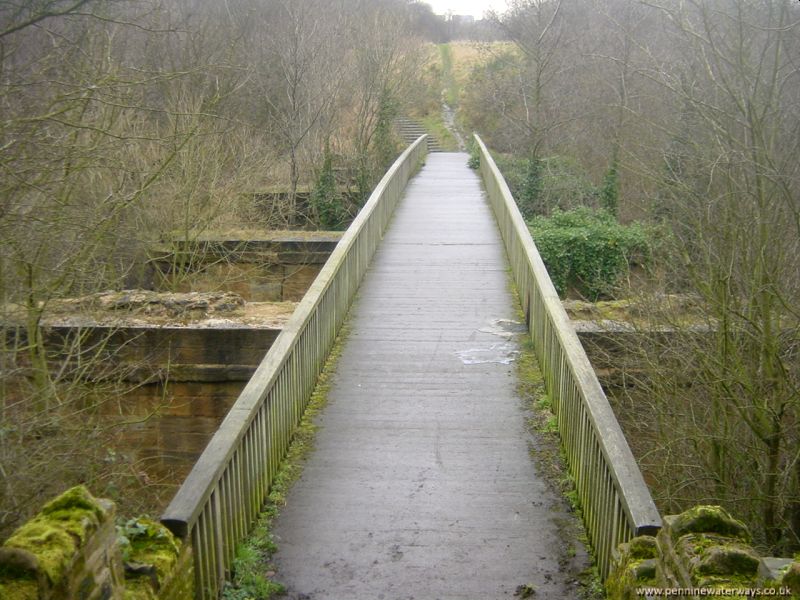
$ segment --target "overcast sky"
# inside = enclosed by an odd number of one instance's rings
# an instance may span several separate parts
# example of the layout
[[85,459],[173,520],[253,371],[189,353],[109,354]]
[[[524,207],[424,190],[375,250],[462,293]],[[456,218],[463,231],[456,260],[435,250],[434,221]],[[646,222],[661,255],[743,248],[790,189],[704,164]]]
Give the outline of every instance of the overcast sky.
[[434,12],[438,14],[445,14],[450,11],[454,14],[472,15],[477,18],[481,18],[486,10],[495,10],[502,13],[507,7],[505,0],[426,0],[427,3],[432,6]]

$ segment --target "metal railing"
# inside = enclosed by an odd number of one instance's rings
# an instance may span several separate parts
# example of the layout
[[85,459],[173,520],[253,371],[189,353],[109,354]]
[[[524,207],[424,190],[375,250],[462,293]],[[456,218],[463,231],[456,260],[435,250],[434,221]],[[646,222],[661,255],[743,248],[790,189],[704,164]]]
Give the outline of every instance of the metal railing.
[[584,521],[602,578],[607,578],[614,550],[635,535],[654,535],[661,526],[661,518],[604,392],[563,307],[521,214],[502,175],[481,139],[474,135],[480,150],[480,170],[487,193],[502,235],[534,347],[557,420],[562,443],[580,502]]
[[175,534],[191,543],[194,557],[195,597],[203,599],[216,598],[230,570],[236,546],[248,533],[262,506],[282,458],[285,453],[365,271],[410,177],[427,155],[426,136],[422,136],[398,158],[381,180],[345,234],[205,449],[160,520]]

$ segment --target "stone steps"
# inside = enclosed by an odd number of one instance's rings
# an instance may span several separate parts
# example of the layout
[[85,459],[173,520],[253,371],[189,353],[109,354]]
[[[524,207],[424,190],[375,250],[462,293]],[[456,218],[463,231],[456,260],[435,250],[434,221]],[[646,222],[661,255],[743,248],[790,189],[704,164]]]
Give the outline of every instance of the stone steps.
[[425,127],[415,120],[405,117],[398,117],[395,121],[395,127],[399,135],[407,145],[412,143],[422,135],[428,133],[428,141],[428,152],[440,152],[444,151],[437,139],[425,129]]

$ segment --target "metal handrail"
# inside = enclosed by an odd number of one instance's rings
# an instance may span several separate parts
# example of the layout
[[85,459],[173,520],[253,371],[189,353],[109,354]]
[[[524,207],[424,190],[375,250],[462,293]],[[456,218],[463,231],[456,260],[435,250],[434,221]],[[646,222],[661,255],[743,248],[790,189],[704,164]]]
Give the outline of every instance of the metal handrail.
[[174,534],[191,543],[194,560],[196,598],[216,598],[231,567],[237,544],[247,535],[263,504],[281,460],[285,453],[365,271],[410,177],[423,161],[428,151],[424,134],[402,154],[384,176],[342,238],[319,274],[234,404],[160,519]]
[[579,499],[585,524],[601,576],[606,579],[610,568],[613,554],[618,545],[636,535],[654,535],[661,527],[661,518],[627,442],[594,371],[563,307],[523,218],[503,177],[482,140],[476,133],[475,138],[480,150],[480,170],[487,193],[503,238],[534,347],[557,420],[562,444]]

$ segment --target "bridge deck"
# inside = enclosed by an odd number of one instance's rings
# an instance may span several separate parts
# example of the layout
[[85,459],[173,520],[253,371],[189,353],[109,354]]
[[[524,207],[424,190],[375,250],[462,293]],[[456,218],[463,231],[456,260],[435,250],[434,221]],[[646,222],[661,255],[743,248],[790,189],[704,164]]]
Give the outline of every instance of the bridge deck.
[[517,342],[505,321],[515,318],[503,245],[477,176],[466,167],[467,156],[458,152],[430,155],[424,168],[411,182],[358,293],[350,318],[350,329],[329,394],[329,403],[320,418],[316,447],[274,527],[279,549],[275,557],[277,579],[287,585],[290,599],[475,599],[512,598],[518,585],[533,583],[539,598],[574,598],[574,570],[561,526],[567,516],[562,502],[538,476],[528,450],[532,440],[525,426],[525,413],[517,394],[513,358]]

